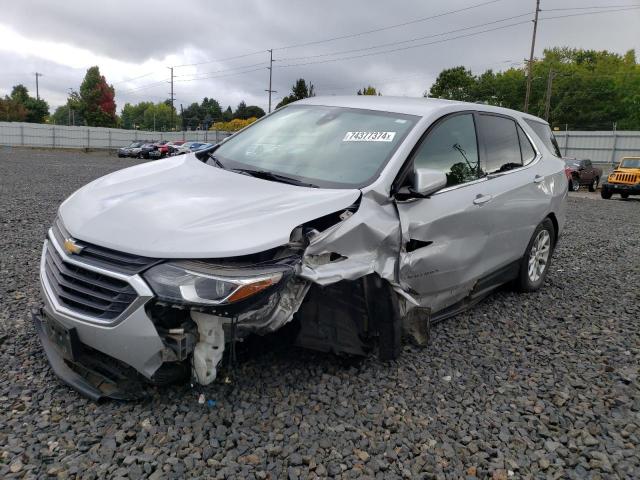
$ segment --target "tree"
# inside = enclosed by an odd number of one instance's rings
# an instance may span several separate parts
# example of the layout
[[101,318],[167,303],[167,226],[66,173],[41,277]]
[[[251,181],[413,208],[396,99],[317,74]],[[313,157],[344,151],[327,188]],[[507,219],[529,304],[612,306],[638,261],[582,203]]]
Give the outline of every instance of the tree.
[[246,107],[247,118],[260,118],[264,116],[265,116],[265,111],[261,108],[257,106],[253,105],[250,105]]
[[233,119],[233,112],[230,106],[229,105],[222,115],[223,121],[227,122]]
[[116,123],[116,105],[114,100],[115,94],[113,86],[107,84],[105,77],[101,75],[98,66],[94,66],[88,69],[80,88],[80,111],[84,118],[87,125],[92,126],[113,127]]
[[[569,126],[575,129],[610,129],[615,121],[619,129],[640,129],[640,65],[637,61],[635,51],[631,50],[622,55],[605,51],[585,50],[562,47],[544,50],[543,56],[532,63],[532,85],[529,112],[538,116],[543,116],[549,75],[553,72],[553,78],[550,102],[550,122],[554,125]],[[481,102],[518,110],[523,110],[526,84],[526,72],[524,68],[511,68],[505,71],[495,73],[490,69],[476,77],[466,67],[461,66],[442,71],[430,89],[429,96],[474,102]]]
[[24,106],[24,105],[8,96],[6,95],[4,99],[0,98],[0,121],[17,121],[21,122],[26,120],[27,116],[27,111]]
[[39,99],[30,96],[27,88],[24,85],[20,84],[13,87],[10,98],[16,105],[20,105],[26,114],[24,117],[23,121],[35,123],[43,123],[49,114],[49,107],[46,101]]
[[300,78],[296,82],[292,87],[291,95],[285,97],[277,104],[276,108],[280,108],[280,107],[299,100],[315,96],[314,86],[310,81],[308,85],[304,79]]
[[441,72],[435,82],[431,87],[428,96],[438,98],[463,101],[473,101],[474,89],[476,85],[476,81],[470,70],[468,70],[463,66],[459,66],[452,68],[446,69]]
[[381,96],[381,92],[378,92],[375,87],[371,86],[367,86],[357,91],[357,95],[366,95],[377,96]]
[[248,118],[247,111],[247,107],[245,102],[241,101],[236,108],[236,109],[233,115],[234,118],[244,119]]

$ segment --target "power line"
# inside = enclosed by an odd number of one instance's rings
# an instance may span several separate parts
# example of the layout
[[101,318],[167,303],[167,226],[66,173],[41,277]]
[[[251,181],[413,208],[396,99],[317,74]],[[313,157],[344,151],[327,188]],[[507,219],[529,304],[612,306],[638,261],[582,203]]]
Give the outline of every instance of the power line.
[[560,8],[542,9],[540,10],[546,12],[549,11],[564,11],[579,10],[602,9],[618,8],[635,7],[639,6],[636,4],[628,4],[626,5],[616,5],[598,6],[594,6],[578,7]]
[[[265,66],[269,63],[265,61],[254,64],[246,65],[225,69],[208,72],[195,73],[189,74],[184,74],[174,75],[177,77],[196,77],[199,75],[206,75],[220,73],[237,70],[246,69],[252,67],[261,66]],[[195,79],[197,78],[192,78]]]
[[391,46],[399,45],[413,42],[430,38],[433,38],[463,31],[466,31],[515,19],[530,15],[533,12],[529,12],[504,18],[498,20],[452,30],[445,32],[417,37],[406,40],[390,42],[373,46],[328,53],[312,55],[303,57],[285,57],[279,61],[296,61],[351,53],[364,51]]
[[500,30],[529,23],[529,20],[527,20],[492,28],[467,34],[456,36],[435,41],[429,42],[397,48],[357,55],[332,59],[320,60],[294,64],[280,65],[280,68],[285,68],[332,62],[361,58],[389,53],[427,46],[446,42],[458,39],[471,37],[486,33]]
[[637,6],[624,8],[601,11],[590,12],[571,14],[554,16],[552,17],[541,17],[540,20],[546,20],[559,19],[573,17],[594,15],[619,12],[635,10],[640,9],[640,5]]
[[470,10],[502,1],[503,0],[491,0],[466,7],[448,11],[438,14],[387,26],[365,31],[349,34],[334,37],[320,40],[290,45],[274,48],[274,50],[281,50],[290,49],[313,45],[362,36],[370,34],[414,24],[424,22],[429,20]]
[[236,59],[243,58],[259,54],[265,52],[264,48],[263,50],[255,51],[250,53],[233,56],[220,59],[209,60],[200,62],[185,64],[178,65],[174,65],[174,68],[180,68],[190,66],[195,66],[207,64],[212,63],[217,63]]

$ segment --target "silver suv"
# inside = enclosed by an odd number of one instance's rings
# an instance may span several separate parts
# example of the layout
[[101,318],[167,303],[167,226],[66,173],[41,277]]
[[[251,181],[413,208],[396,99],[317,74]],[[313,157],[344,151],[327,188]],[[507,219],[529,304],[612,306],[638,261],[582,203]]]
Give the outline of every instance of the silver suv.
[[264,335],[286,327],[294,344],[322,351],[354,355],[376,352],[383,359],[398,357],[403,334],[424,345],[431,323],[450,316],[479,301],[499,285],[510,282],[525,293],[542,287],[553,251],[564,224],[567,181],[555,139],[547,123],[530,115],[495,107],[431,99],[353,96],[305,99],[278,110],[216,146],[160,163],[149,163],[114,172],[83,187],[64,202],[44,244],[40,269],[44,307],[34,313],[35,324],[53,369],[66,382],[90,397],[129,398],[144,390],[145,383],[165,384],[187,378],[206,385],[217,377],[226,348],[231,368],[236,344],[254,334]]

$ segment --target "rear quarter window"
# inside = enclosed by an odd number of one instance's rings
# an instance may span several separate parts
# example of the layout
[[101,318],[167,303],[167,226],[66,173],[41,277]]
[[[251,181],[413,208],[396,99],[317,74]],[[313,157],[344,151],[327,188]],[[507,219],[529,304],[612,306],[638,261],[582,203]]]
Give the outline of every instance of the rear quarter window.
[[552,154],[559,158],[562,157],[557,141],[551,130],[550,126],[548,124],[528,119],[525,119],[525,122],[533,129],[535,133]]

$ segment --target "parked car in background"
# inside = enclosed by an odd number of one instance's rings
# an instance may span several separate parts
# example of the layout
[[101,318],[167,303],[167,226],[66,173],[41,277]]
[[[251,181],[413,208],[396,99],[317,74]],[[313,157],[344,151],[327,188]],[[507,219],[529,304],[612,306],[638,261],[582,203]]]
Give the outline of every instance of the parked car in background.
[[610,199],[613,194],[620,194],[623,199],[627,198],[631,195],[640,195],[640,157],[624,157],[618,166],[608,177],[606,182],[602,185],[601,196],[605,199]]
[[204,142],[188,141],[190,142],[184,142],[182,145],[175,147],[173,155],[182,155],[188,153],[190,153],[204,145]]
[[194,152],[200,151],[214,146],[216,144],[208,143],[203,143],[201,144],[191,148],[191,150]]
[[138,158],[145,159],[149,159],[150,157],[150,153],[157,150],[159,146],[155,143],[146,143],[141,146],[140,151],[137,156]]
[[588,186],[590,192],[595,192],[602,177],[602,169],[593,165],[591,159],[585,159],[565,158],[565,173],[569,181],[569,188],[573,191],[578,191],[580,187],[584,185]]
[[151,158],[156,159],[161,158],[167,155],[168,153],[168,148],[167,144],[170,143],[167,141],[161,141],[154,144],[156,148],[150,151],[149,154],[148,158]]
[[148,143],[145,142],[139,142],[137,146],[129,149],[128,156],[132,158],[138,158],[138,156],[141,151],[143,146],[144,146]]
[[122,158],[123,157],[129,157],[131,149],[140,147],[142,144],[142,142],[136,142],[132,142],[132,143],[126,147],[119,148],[117,152],[118,157]]
[[498,107],[453,101],[353,95],[346,97],[313,97],[285,106],[218,145],[193,154],[120,170],[88,184],[64,201],[43,245],[40,276],[43,307],[33,313],[34,325],[53,370],[66,382],[91,398],[136,396],[140,380],[162,385],[188,380],[205,385],[215,381],[226,345],[232,354],[236,343],[250,335],[267,335],[291,323],[291,339],[297,346],[354,356],[377,352],[381,360],[399,357],[403,333],[425,346],[430,324],[464,311],[508,281],[525,293],[540,289],[550,268],[553,251],[565,223],[567,191],[564,164],[548,123],[534,116]]

